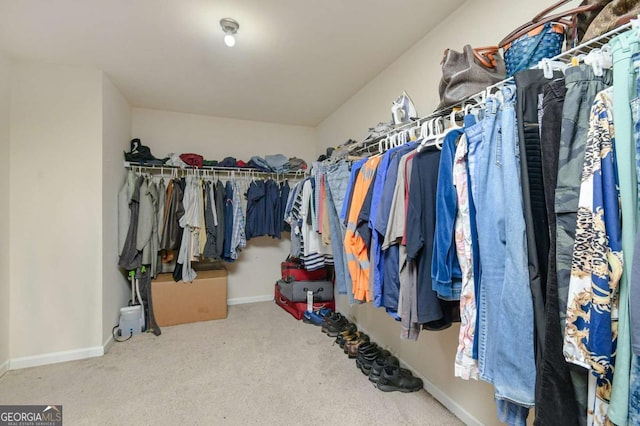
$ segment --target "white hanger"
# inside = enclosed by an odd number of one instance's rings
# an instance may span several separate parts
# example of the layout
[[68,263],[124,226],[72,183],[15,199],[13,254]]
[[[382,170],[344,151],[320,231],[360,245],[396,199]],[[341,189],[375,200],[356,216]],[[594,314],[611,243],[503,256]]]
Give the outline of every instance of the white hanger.
[[417,140],[420,136],[417,132],[421,130],[421,126],[418,124],[415,125],[417,126],[414,126],[408,129],[408,134],[411,141],[413,141]]
[[454,110],[450,113],[449,117],[449,127],[445,130],[439,134],[437,136],[434,141],[433,145],[437,147],[438,149],[442,149],[442,143],[446,137],[451,131],[456,130],[464,128],[456,123],[456,112],[458,112]]
[[407,131],[405,129],[398,134],[398,147],[407,143],[408,135]]
[[419,152],[424,148],[428,146],[432,146],[432,142],[436,140],[440,136],[442,131],[444,131],[444,120],[442,116],[438,116],[429,120],[429,133],[422,141],[416,150]]
[[538,64],[537,68],[542,69],[544,77],[548,79],[553,79],[553,73],[555,70],[560,71],[564,73],[569,64],[559,61],[552,61],[548,58],[543,58]]
[[383,137],[383,138],[379,140],[378,145],[378,152],[381,154],[385,151],[387,142],[387,137]]
[[427,121],[424,121],[422,125],[421,124],[420,138],[424,140],[426,138],[430,135],[429,126],[429,120],[425,120]]
[[589,52],[584,58],[584,63],[592,66],[593,71],[595,76],[602,76],[604,73],[604,69],[609,69],[613,67],[612,60],[612,56],[611,49],[608,45],[602,48],[596,48]]

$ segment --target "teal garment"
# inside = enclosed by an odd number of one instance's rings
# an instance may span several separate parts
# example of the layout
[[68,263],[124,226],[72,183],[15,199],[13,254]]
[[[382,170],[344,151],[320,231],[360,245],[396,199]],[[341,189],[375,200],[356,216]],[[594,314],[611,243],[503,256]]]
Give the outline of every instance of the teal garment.
[[[640,51],[640,42],[636,31],[628,31],[615,37],[610,43],[613,55],[614,101],[614,113],[616,148],[616,160],[619,174],[622,211],[622,246],[625,258],[632,260],[638,219],[637,200],[637,180],[635,164],[635,150],[630,103],[634,93],[634,69],[631,58],[634,53]],[[608,413],[609,419],[618,426],[624,426],[628,424],[630,382],[631,346],[631,337],[629,307],[629,290],[631,274],[631,262],[625,262],[620,283],[619,320],[617,353],[611,400]]]

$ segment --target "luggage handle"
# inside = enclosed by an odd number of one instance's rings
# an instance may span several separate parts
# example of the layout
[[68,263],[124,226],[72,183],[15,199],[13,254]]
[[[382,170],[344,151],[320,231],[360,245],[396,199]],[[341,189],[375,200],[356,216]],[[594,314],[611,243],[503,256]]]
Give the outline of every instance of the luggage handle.
[[[327,306],[327,304],[322,302],[314,302],[313,305],[314,310],[318,310],[323,309]],[[288,300],[281,296],[279,297],[280,303],[283,305],[287,305],[288,307]]]
[[310,290],[309,289],[305,287],[303,290],[306,294],[309,291],[313,291],[311,292],[315,295],[321,292],[322,291],[324,291],[324,289],[323,287],[319,287],[316,291]]

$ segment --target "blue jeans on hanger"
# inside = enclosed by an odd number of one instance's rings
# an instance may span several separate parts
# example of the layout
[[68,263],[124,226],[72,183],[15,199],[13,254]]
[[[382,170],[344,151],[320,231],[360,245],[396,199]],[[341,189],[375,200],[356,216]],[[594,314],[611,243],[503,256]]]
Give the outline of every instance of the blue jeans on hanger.
[[529,287],[528,262],[520,178],[519,149],[515,119],[515,87],[509,86],[502,89],[503,100],[492,97],[487,100],[485,117],[482,123],[482,138],[479,143],[477,137],[470,138],[470,164],[474,170],[472,189],[477,210],[477,219],[482,279],[479,297],[479,365],[481,379],[494,384],[498,416],[501,421],[511,425],[525,425],[529,409],[535,402],[535,372],[532,299]]
[[334,267],[336,278],[336,285],[339,294],[349,294],[349,304],[354,303],[353,295],[351,291],[352,283],[349,272],[343,244],[346,228],[338,216],[338,212],[341,211],[350,174],[347,162],[343,161],[326,168],[326,187],[331,230],[332,236],[331,241],[334,260]]

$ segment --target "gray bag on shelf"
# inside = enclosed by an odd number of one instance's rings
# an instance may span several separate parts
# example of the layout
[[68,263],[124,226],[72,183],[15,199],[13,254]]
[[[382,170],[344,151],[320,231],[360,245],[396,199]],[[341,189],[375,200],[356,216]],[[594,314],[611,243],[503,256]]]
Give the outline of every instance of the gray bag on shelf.
[[439,87],[440,101],[437,110],[452,106],[482,91],[488,86],[495,84],[505,79],[506,73],[504,62],[496,47],[473,48],[469,45],[465,45],[462,53],[449,49],[445,50],[442,61],[442,76]]

